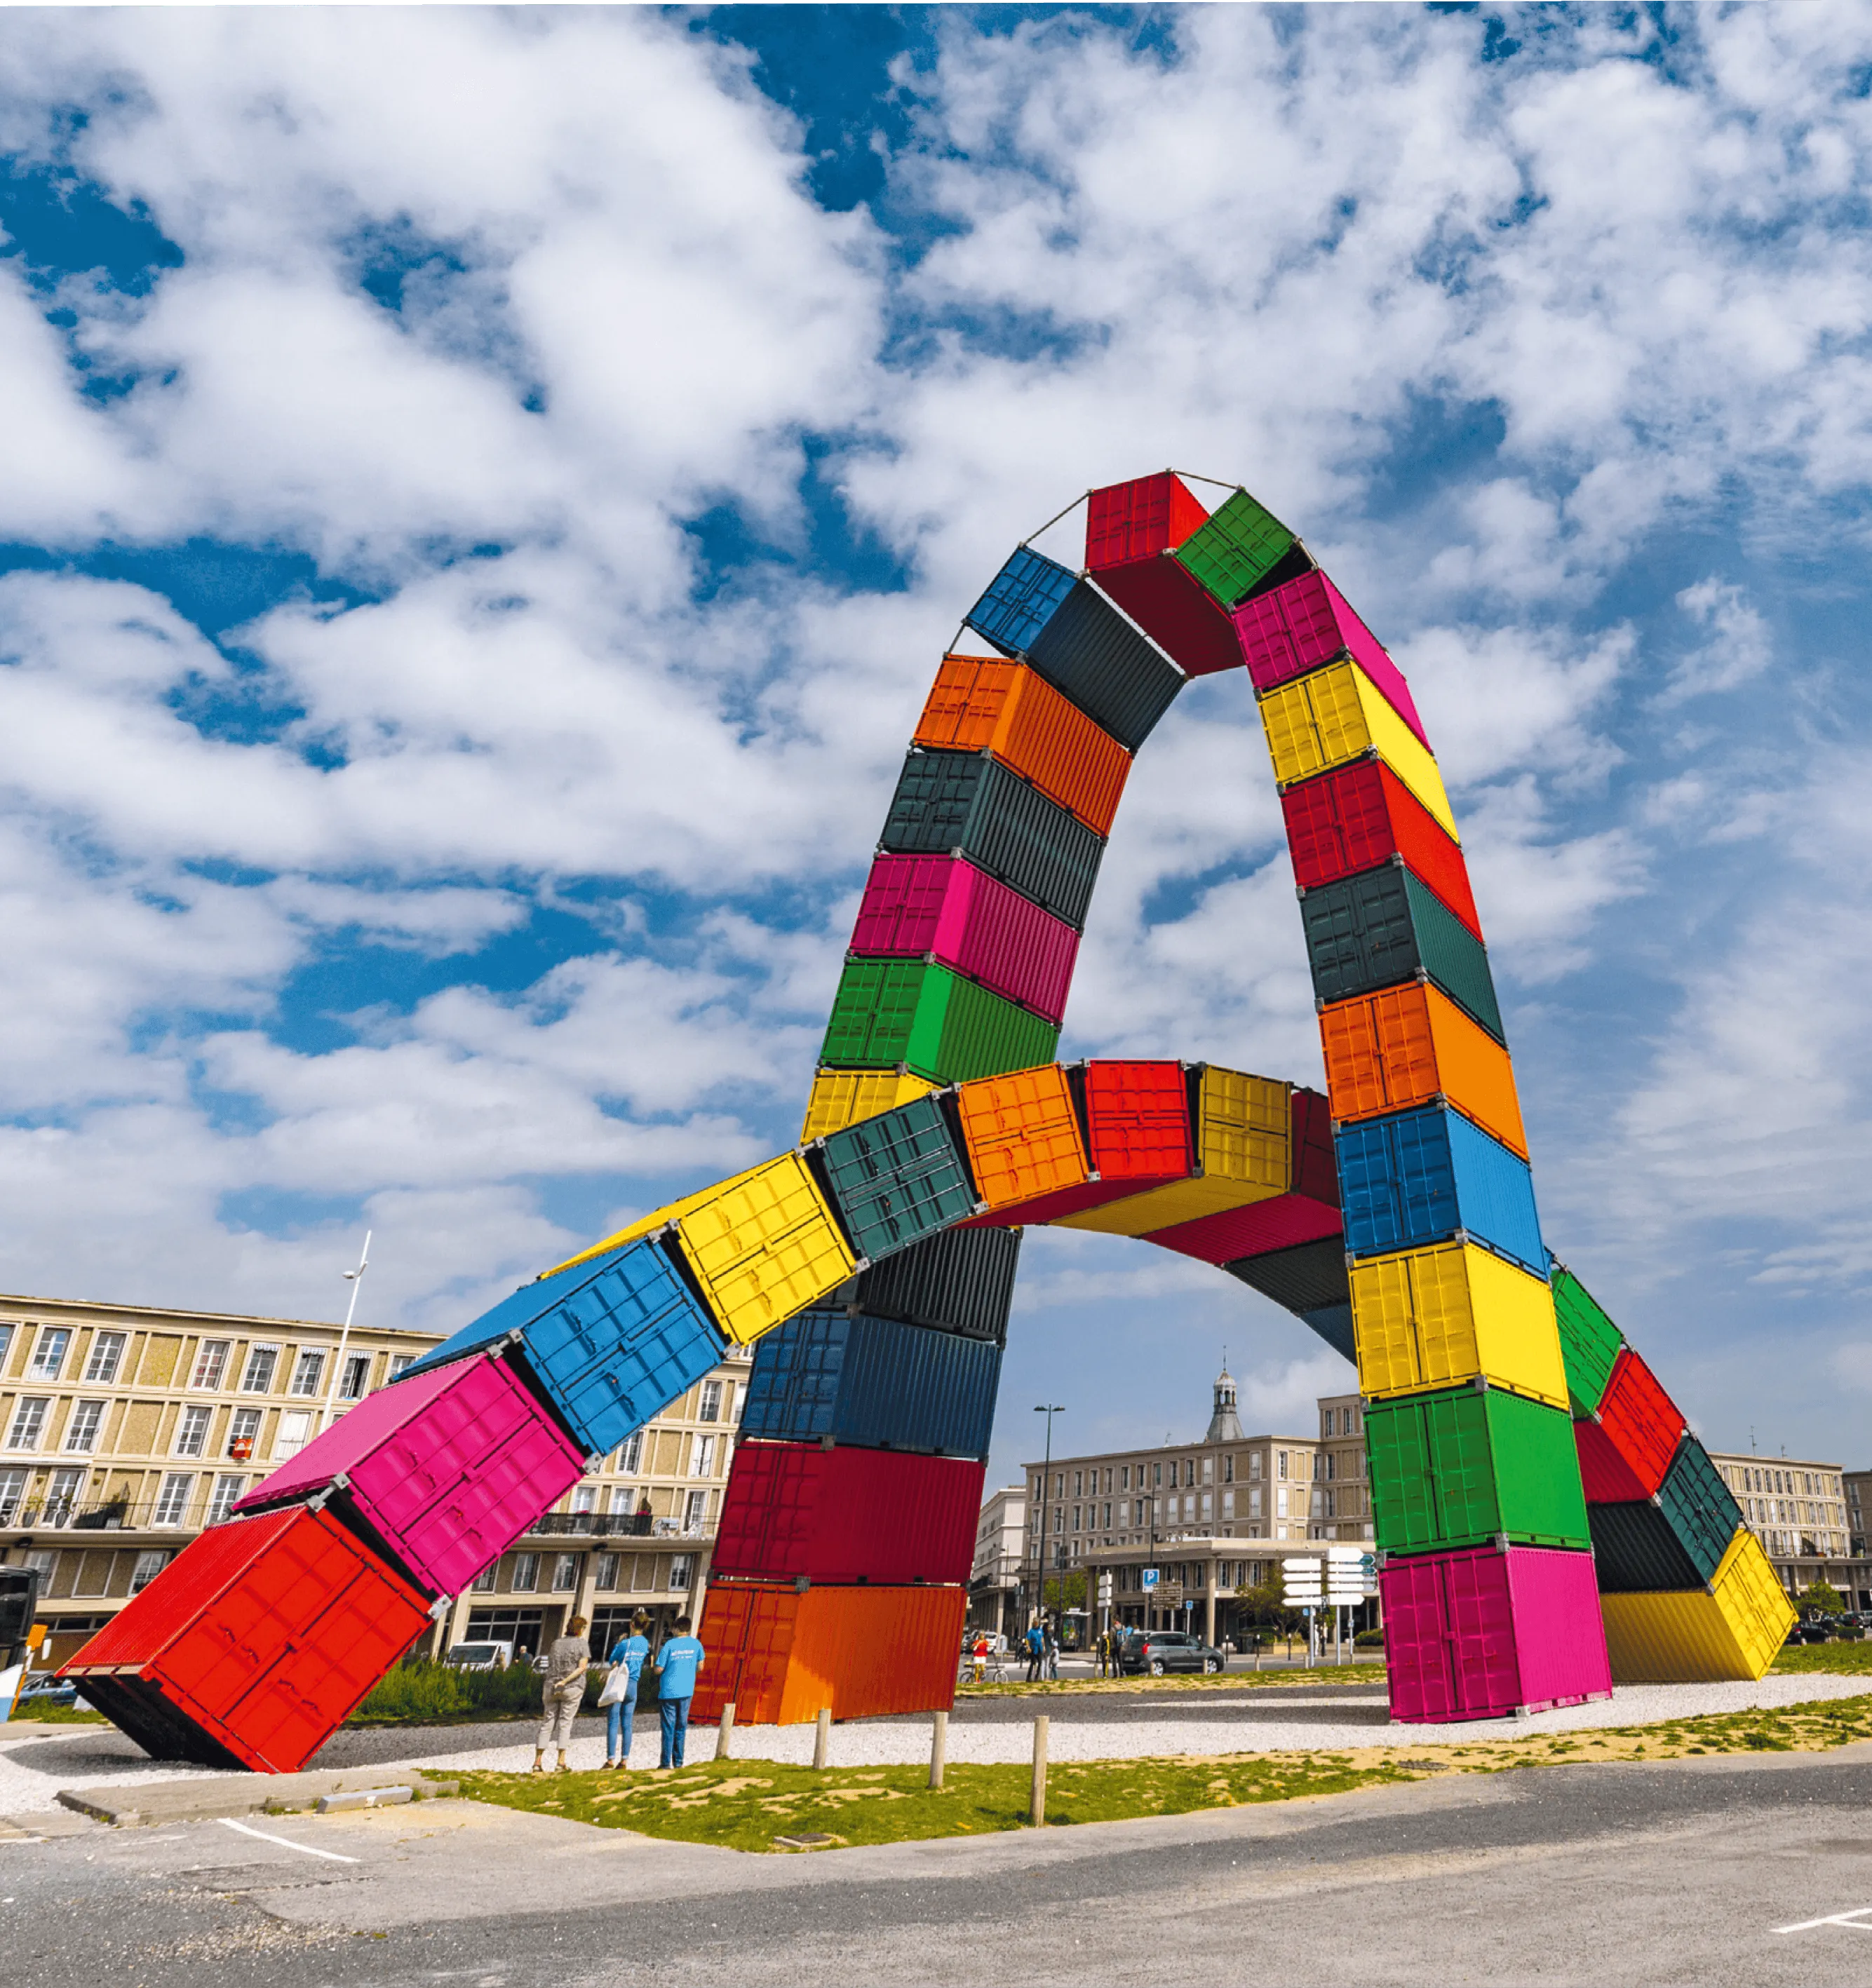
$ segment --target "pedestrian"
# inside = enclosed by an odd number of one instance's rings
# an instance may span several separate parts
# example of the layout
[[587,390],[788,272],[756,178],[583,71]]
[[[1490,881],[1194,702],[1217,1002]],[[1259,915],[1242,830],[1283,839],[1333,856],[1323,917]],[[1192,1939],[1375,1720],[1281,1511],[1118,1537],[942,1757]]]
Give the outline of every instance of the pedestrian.
[[1050,1621],[1044,1633],[1048,1679],[1058,1682],[1060,1645],[1057,1628]]
[[649,1617],[641,1609],[631,1618],[629,1635],[619,1639],[610,1655],[611,1670],[598,1702],[607,1714],[607,1769],[628,1769],[640,1679],[651,1651],[646,1634]]
[[550,1742],[557,1748],[557,1771],[567,1770],[567,1753],[591,1660],[591,1651],[584,1636],[589,1625],[585,1617],[575,1614],[567,1625],[567,1633],[555,1641],[548,1654],[543,1682],[542,1715],[537,1732],[533,1773],[544,1773],[544,1756]]
[[973,1646],[973,1680],[977,1685],[985,1682],[989,1644],[988,1638],[985,1631],[977,1631]]
[[675,1618],[675,1635],[664,1643],[658,1655],[662,1743],[660,1769],[682,1768],[685,1760],[685,1744],[691,1700],[695,1689],[697,1675],[706,1658],[703,1646],[691,1633],[691,1618],[686,1614]]
[[1098,1675],[1102,1679],[1109,1675],[1112,1639],[1111,1632],[1109,1628],[1101,1632],[1097,1641],[1096,1651]]
[[1043,1666],[1044,1650],[1044,1636],[1039,1623],[1036,1621],[1027,1632],[1026,1641],[1028,1654],[1027,1682],[1040,1682]]

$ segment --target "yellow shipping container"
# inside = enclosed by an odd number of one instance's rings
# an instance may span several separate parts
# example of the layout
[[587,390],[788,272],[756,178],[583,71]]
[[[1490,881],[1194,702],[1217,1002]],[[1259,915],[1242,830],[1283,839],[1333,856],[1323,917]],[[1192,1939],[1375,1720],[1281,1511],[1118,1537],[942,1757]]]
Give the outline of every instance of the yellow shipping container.
[[1355,1263],[1349,1274],[1361,1391],[1377,1399],[1484,1378],[1491,1384],[1565,1408],[1568,1398],[1552,1292],[1546,1283],[1472,1243],[1452,1242]]
[[748,1344],[837,1288],[853,1274],[858,1263],[799,1153],[791,1151],[719,1188],[676,1219],[679,1245],[725,1334],[738,1343]]
[[1454,815],[1434,757],[1363,671],[1350,661],[1342,661],[1278,687],[1261,698],[1259,706],[1277,779],[1283,785],[1306,779],[1374,750],[1454,838],[1457,833]]
[[1756,1680],[1767,1671],[1796,1616],[1758,1540],[1745,1527],[1738,1530],[1708,1590],[1601,1594],[1611,1672],[1616,1683]]
[[1196,1148],[1200,1174],[1188,1181],[1170,1182],[1061,1219],[1057,1225],[1135,1237],[1287,1192],[1291,1182],[1291,1085],[1210,1065],[1200,1075]]
[[821,1069],[815,1076],[801,1134],[802,1143],[836,1132],[865,1119],[880,1114],[933,1090],[938,1087],[921,1077],[893,1069],[877,1070]]
[[642,1217],[636,1222],[541,1273],[547,1277],[604,1255],[638,1238],[663,1228],[727,1189],[740,1185],[761,1170],[757,1166],[682,1198]]

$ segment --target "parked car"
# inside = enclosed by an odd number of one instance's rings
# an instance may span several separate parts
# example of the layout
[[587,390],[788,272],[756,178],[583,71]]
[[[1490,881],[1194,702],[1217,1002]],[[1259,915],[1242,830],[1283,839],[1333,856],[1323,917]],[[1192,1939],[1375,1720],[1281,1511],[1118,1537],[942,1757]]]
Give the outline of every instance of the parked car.
[[1119,1662],[1121,1672],[1159,1675],[1173,1672],[1219,1673],[1226,1667],[1224,1653],[1187,1632],[1171,1631],[1132,1631],[1119,1645]]
[[75,1683],[48,1672],[39,1672],[26,1681],[16,1696],[14,1706],[15,1716],[28,1716],[31,1709],[49,1706],[71,1707],[76,1703],[78,1694]]
[[1802,1621],[1796,1624],[1789,1630],[1783,1646],[1824,1644],[1830,1639],[1831,1631],[1826,1625],[1818,1622]]
[[513,1658],[513,1646],[511,1641],[489,1640],[460,1642],[450,1646],[443,1660],[445,1665],[468,1670],[487,1671],[508,1667]]

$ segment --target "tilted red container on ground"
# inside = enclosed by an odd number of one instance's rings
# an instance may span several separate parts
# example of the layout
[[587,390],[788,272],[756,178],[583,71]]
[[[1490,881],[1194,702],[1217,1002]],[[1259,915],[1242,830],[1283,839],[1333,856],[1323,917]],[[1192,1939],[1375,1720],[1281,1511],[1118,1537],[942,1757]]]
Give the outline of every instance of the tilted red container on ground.
[[973,1559],[986,1466],[970,1460],[841,1445],[828,1449],[816,1443],[743,1441],[734,1453],[710,1569],[711,1580],[742,1579],[889,1585],[966,1583]]
[[1258,691],[1264,691],[1344,657],[1353,659],[1427,749],[1429,742],[1407,683],[1388,654],[1323,572],[1315,570],[1242,604],[1234,611],[1233,620],[1251,677]]
[[1313,888],[1378,866],[1398,854],[1424,884],[1480,939],[1481,927],[1461,850],[1386,765],[1372,756],[1288,788],[1281,796],[1295,880],[1302,890]]
[[333,1513],[358,1524],[368,1543],[381,1547],[417,1584],[433,1595],[458,1594],[582,1476],[584,1460],[578,1448],[503,1358],[486,1353],[437,1368],[369,1395],[234,1506],[242,1513],[306,1501],[321,1492],[338,1490]]
[[1630,1503],[1650,1497],[1664,1483],[1687,1425],[1681,1414],[1641,1358],[1628,1345],[1620,1352],[1594,1418],[1576,1421],[1574,1430],[1586,1500],[1592,1503]]
[[1593,1560],[1589,1553],[1514,1546],[1387,1559],[1379,1574],[1391,1711],[1395,1719],[1438,1722],[1496,1716],[1609,1697],[1611,1685]]
[[154,1756],[269,1772],[296,1772],[310,1759],[432,1620],[422,1594],[327,1511],[295,1505],[214,1527],[201,1535],[63,1668],[92,1702]]
[[1202,675],[1241,665],[1243,657],[1234,624],[1221,605],[1171,553],[1207,519],[1207,510],[1175,474],[1168,472],[1093,491],[1088,500],[1085,564],[1095,584],[1190,675]]

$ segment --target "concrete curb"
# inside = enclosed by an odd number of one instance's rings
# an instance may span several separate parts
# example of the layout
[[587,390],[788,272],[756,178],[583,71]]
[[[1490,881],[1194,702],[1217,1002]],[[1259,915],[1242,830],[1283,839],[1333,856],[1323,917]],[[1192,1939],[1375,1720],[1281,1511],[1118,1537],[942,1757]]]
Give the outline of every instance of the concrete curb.
[[[388,1783],[382,1769],[358,1770],[137,1783],[59,1791],[56,1799],[63,1807],[116,1827],[133,1827],[261,1814],[283,1814],[316,1810],[327,1797],[382,1796]],[[459,1782],[401,1771],[398,1777],[414,1800],[446,1798],[459,1794]],[[354,1806],[369,1806],[360,1798]]]

